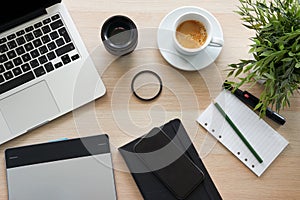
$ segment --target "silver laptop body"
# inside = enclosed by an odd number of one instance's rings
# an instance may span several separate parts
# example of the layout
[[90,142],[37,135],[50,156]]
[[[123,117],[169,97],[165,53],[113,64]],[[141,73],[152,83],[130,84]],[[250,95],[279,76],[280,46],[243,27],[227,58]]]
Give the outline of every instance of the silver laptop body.
[[[29,21],[0,32],[0,142],[1,144],[42,125],[95,99],[104,95],[106,91],[103,83],[71,18],[67,10],[62,2],[57,2],[44,10],[46,13]],[[61,0],[42,0],[51,2]],[[16,84],[14,81],[16,77]]]

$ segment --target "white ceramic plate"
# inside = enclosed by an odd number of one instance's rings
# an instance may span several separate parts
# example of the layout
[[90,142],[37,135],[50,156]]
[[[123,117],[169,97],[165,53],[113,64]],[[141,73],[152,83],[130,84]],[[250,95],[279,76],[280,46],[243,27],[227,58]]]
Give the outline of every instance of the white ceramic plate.
[[198,7],[188,6],[184,6],[186,7],[181,7],[174,10],[169,13],[164,17],[159,26],[157,34],[157,41],[159,50],[161,54],[168,63],[177,68],[182,70],[189,71],[193,71],[202,69],[208,66],[214,62],[219,55],[222,49],[222,47],[207,46],[203,51],[196,55],[190,56],[183,55],[178,53],[174,46],[172,39],[172,27],[175,20],[181,15],[187,12],[198,12],[204,15],[211,21],[213,29],[213,36],[221,38],[224,40],[223,35],[222,29],[218,21],[211,13],[204,9]]

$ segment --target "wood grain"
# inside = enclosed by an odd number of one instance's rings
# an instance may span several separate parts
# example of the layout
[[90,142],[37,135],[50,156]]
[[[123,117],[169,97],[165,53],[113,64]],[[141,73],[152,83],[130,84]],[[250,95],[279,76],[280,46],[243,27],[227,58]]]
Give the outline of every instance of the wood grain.
[[[11,147],[37,143],[65,137],[72,138],[94,134],[106,133],[110,135],[112,150],[118,199],[122,200],[143,199],[122,158],[116,149],[122,145],[145,133],[155,126],[159,126],[173,118],[180,117],[222,197],[227,200],[254,199],[300,199],[300,122],[300,95],[296,93],[291,99],[291,106],[280,113],[287,118],[287,123],[283,126],[278,126],[267,118],[266,121],[290,142],[288,146],[272,164],[260,178],[256,176],[225,148],[217,142],[196,123],[197,116],[208,106],[211,101],[221,90],[219,83],[226,79],[226,69],[228,64],[236,62],[240,59],[249,57],[248,53],[249,38],[253,34],[242,26],[238,15],[233,12],[238,4],[237,0],[204,0],[200,1],[192,0],[181,1],[177,0],[156,0],[152,1],[138,0],[112,0],[108,1],[100,0],[64,0],[66,5],[89,51],[95,62],[107,89],[106,95],[95,101],[75,111],[65,115],[39,128],[12,140],[0,146],[0,200],[8,199],[7,194],[4,149]],[[163,58],[157,48],[145,48],[141,47],[130,55],[116,59],[104,51],[99,34],[103,22],[110,16],[117,14],[125,14],[134,20],[140,30],[155,30],[164,16],[169,12],[181,6],[196,6],[204,8],[213,13],[220,23],[223,30],[225,43],[221,53],[213,65],[200,71],[192,72],[181,71],[169,65]],[[162,93],[159,98],[151,102],[141,102],[132,95],[130,89],[130,82],[135,73],[146,68],[155,71],[161,76],[164,86]],[[249,91],[258,96],[262,89],[262,85],[257,85]],[[155,35],[152,39],[148,37],[148,42],[155,46]]]

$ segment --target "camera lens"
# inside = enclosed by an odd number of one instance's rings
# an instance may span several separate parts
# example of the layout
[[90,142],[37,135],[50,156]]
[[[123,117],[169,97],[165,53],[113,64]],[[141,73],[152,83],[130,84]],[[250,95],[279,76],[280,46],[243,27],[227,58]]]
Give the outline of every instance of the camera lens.
[[137,45],[138,35],[136,26],[132,20],[125,16],[120,15],[116,15],[109,18],[105,21],[102,27],[101,32],[101,38],[105,47],[107,51],[114,55],[121,56],[131,53],[136,47]]
[[115,44],[116,45],[123,45],[129,42],[130,40],[131,33],[130,30],[130,26],[127,24],[120,22],[116,22],[115,24],[111,24],[111,26],[109,26],[107,35],[111,42]]

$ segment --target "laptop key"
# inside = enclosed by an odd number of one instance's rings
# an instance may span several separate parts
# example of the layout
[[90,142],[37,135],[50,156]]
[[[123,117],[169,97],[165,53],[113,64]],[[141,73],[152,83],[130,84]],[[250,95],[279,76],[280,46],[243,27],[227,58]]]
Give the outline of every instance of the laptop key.
[[61,59],[65,65],[66,64],[67,64],[71,62],[71,60],[68,54],[67,54],[63,56],[62,55]]
[[48,63],[44,65],[44,66],[47,72],[53,71],[54,69],[54,68],[51,62]]
[[34,28],[38,28],[42,26],[43,24],[40,22],[39,22],[35,24],[34,27]]
[[39,56],[38,60],[40,64],[43,64],[47,62],[48,61],[45,55],[44,55],[40,57]]
[[54,30],[58,28],[63,26],[64,25],[62,21],[62,19],[61,21],[60,19],[56,21],[51,23],[50,25],[53,31]]
[[26,28],[25,29],[26,32],[30,32],[34,29],[33,26],[30,26]]
[[62,28],[58,30],[59,34],[63,37],[66,43],[70,42],[71,40],[71,38],[70,38],[66,29],[67,28],[62,27],[64,28]]
[[43,35],[42,31],[40,29],[36,29],[38,30],[33,31],[33,33],[35,37],[36,38],[37,38]]
[[8,59],[6,55],[5,54],[1,54],[0,57],[0,63],[3,63],[7,61]]
[[26,73],[14,78],[15,79],[13,79],[2,84],[1,85],[0,90],[0,94],[4,93],[12,89],[21,85],[34,79],[35,78],[33,73],[34,72],[30,71]]
[[36,50],[31,51],[30,53],[33,59],[34,58],[35,58],[39,56],[40,55],[38,51],[39,50],[34,49]]
[[19,46],[25,44],[26,42],[23,36],[22,36],[18,38],[17,37],[16,41]]
[[[2,74],[0,74],[0,83],[4,82],[5,80]],[[1,86],[0,85],[0,87],[1,87]]]
[[14,49],[17,45],[15,41],[13,40],[9,42],[8,41],[7,45],[9,48],[10,49]]
[[29,54],[30,53],[27,53],[23,55],[22,58],[24,62],[26,62],[30,60],[31,60],[31,58]]
[[6,70],[12,69],[14,67],[12,62],[10,61],[9,61],[5,63],[4,66]]
[[23,46],[19,46],[21,47],[16,48],[16,53],[19,55],[21,55],[25,53],[25,50]]
[[72,61],[73,61],[79,58],[79,55],[77,54],[75,55],[74,55],[71,57]]
[[54,64],[55,68],[59,68],[63,66],[62,62],[58,62],[60,63],[56,63],[55,66]]
[[59,14],[57,14],[51,17],[51,18],[53,21],[59,19],[60,18]]
[[18,68],[15,68],[12,70],[14,75],[17,76],[21,74],[22,72],[20,67],[16,67]]
[[51,30],[49,26],[50,25],[45,25],[47,26],[42,27],[42,30],[44,34],[46,34],[50,32]]
[[57,56],[61,56],[66,53],[75,49],[75,46],[71,43],[70,43],[66,45],[57,49],[55,52],[56,52]]
[[47,35],[46,35],[41,38],[43,43],[45,44],[51,41],[50,37]]
[[14,59],[13,62],[15,66],[18,66],[22,64],[23,63],[21,59],[21,58],[18,57]]
[[58,31],[54,31],[50,33],[50,36],[52,40],[54,40],[58,38],[59,36],[57,32]]
[[61,48],[55,50],[55,52],[57,56],[61,56],[66,53],[75,49],[75,46],[71,43],[66,45],[62,47],[59,47]]
[[26,72],[30,70],[31,69],[29,64],[27,62],[25,65],[24,63],[21,67],[24,73],[25,72]]
[[48,18],[44,20],[43,19],[43,24],[47,24],[51,22],[51,20],[52,19]]
[[39,50],[41,54],[46,54],[48,51],[47,47],[45,45],[41,47],[40,46]]
[[47,54],[48,60],[52,60],[56,58],[56,56],[54,52],[50,52]]
[[8,48],[6,44],[4,44],[0,46],[0,53],[4,53],[4,52],[8,51]]
[[30,64],[31,68],[37,68],[35,67],[39,66],[39,64],[37,60],[38,59],[33,59],[35,60],[30,61]]
[[6,80],[9,80],[13,78],[13,73],[10,71],[8,71],[3,74]]
[[28,43],[24,45],[25,49],[28,51],[30,51],[34,48],[32,44],[30,43]]
[[37,39],[33,41],[33,44],[35,48],[36,48],[42,45],[42,43],[40,39]]
[[0,73],[2,73],[6,70],[5,69],[3,65],[0,65]]
[[16,38],[16,35],[14,34],[12,34],[8,36],[7,37],[8,40],[12,40],[12,39]]
[[21,30],[17,32],[16,35],[19,36],[26,34],[25,33],[25,31],[23,30]]
[[6,38],[1,38],[0,40],[0,44],[2,44],[8,41],[7,40]]
[[25,35],[25,38],[27,42],[28,42],[34,39],[34,37],[32,33],[29,33]]
[[37,78],[38,77],[44,75],[46,72],[42,66],[40,67],[39,67],[35,69],[34,68],[34,72]]
[[12,50],[8,52],[7,55],[9,59],[12,59],[16,57],[17,56],[14,50]]
[[56,49],[56,44],[53,42],[51,42],[47,44],[47,46],[50,51]]
[[57,46],[59,47],[65,44],[65,43],[62,38],[60,38],[55,41]]

